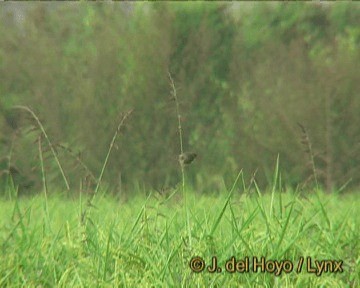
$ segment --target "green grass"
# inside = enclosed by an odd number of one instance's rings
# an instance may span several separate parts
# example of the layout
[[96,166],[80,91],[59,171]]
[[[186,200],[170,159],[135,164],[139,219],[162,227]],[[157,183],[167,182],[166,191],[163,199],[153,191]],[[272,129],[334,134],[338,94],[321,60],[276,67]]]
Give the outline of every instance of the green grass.
[[[0,287],[234,287],[360,287],[359,214],[360,201],[357,194],[327,195],[320,192],[311,194],[307,198],[296,196],[291,192],[281,193],[273,190],[269,193],[246,195],[224,193],[218,196],[201,195],[188,190],[187,206],[190,217],[191,249],[185,209],[183,209],[181,192],[168,201],[152,195],[148,197],[135,197],[125,202],[106,196],[98,196],[86,228],[81,225],[80,217],[86,201],[65,199],[59,196],[49,196],[47,202],[47,213],[44,196],[0,201],[0,236],[1,246]],[[278,277],[271,273],[254,272],[236,273],[225,272],[225,264],[233,255],[238,261],[247,257],[264,257],[268,260],[289,260],[295,265],[291,273],[283,272]],[[342,273],[324,273],[320,276],[307,272],[305,264],[300,274],[296,271],[300,257],[311,257],[312,261],[319,260],[344,260]],[[217,256],[218,265],[224,272],[210,274],[206,269],[200,273],[191,272],[189,263],[193,256],[202,256],[207,266],[211,264],[212,256]]]

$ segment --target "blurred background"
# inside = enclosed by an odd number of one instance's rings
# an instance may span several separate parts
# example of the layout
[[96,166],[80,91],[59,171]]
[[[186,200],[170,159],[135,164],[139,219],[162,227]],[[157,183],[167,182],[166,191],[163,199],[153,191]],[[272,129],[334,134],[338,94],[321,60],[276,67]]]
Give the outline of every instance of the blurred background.
[[[26,111],[12,108],[16,105],[26,105],[34,111],[45,128],[62,164],[72,190],[77,191],[81,187],[94,185],[90,178],[98,177],[112,138],[124,112],[134,109],[117,140],[104,175],[105,186],[113,193],[131,193],[135,189],[163,189],[177,185],[181,179],[177,158],[180,151],[175,104],[172,100],[168,71],[172,75],[177,90],[183,126],[184,150],[197,152],[198,158],[186,170],[188,183],[201,193],[219,191],[231,185],[239,170],[243,168],[245,184],[255,178],[260,187],[266,187],[272,180],[278,155],[282,184],[286,187],[295,189],[314,185],[315,179],[327,191],[343,188],[356,190],[360,182],[360,48],[360,6],[356,3],[154,3],[69,3],[14,2],[1,4],[0,9],[0,155],[1,184],[11,175],[21,194],[41,192],[41,171],[38,140],[40,134],[37,126]],[[59,190],[65,187],[59,171],[45,140],[41,140],[48,183]]]

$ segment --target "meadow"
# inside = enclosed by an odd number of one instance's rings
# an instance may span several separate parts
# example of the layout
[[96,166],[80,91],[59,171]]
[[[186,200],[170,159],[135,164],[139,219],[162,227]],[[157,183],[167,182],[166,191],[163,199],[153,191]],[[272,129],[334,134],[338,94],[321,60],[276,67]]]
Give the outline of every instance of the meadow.
[[[315,191],[304,196],[298,193],[275,190],[264,193],[256,189],[244,190],[234,185],[232,189],[219,194],[201,195],[187,188],[185,200],[180,189],[166,195],[153,191],[146,193],[138,191],[135,196],[125,200],[99,193],[93,203],[85,225],[81,219],[87,205],[85,196],[71,198],[54,194],[47,197],[40,195],[30,198],[23,197],[0,200],[1,250],[0,287],[358,287],[360,283],[359,225],[360,219],[358,212],[360,202],[355,193],[342,195]],[[254,256],[257,260],[258,271],[253,270]],[[212,273],[215,259],[218,268]],[[301,270],[299,262],[302,257],[304,261]],[[265,257],[263,265],[260,257]],[[249,264],[246,268],[246,256]],[[229,262],[234,255],[235,260]]]
[[[1,262],[0,287],[358,287],[360,283],[360,250],[358,246],[360,217],[358,213],[360,202],[356,192],[344,192],[345,185],[331,193],[321,190],[311,143],[305,128],[300,125],[312,169],[313,188],[309,184],[300,186],[295,191],[283,187],[278,154],[273,180],[263,192],[255,179],[256,171],[248,186],[241,169],[229,189],[223,180],[223,191],[203,193],[198,191],[186,182],[188,167],[197,155],[183,150],[183,132],[178,98],[173,80],[169,73],[176,110],[180,148],[179,161],[182,180],[172,188],[165,190],[148,190],[140,188],[122,195],[110,194],[102,180],[121,129],[133,110],[124,114],[112,138],[99,175],[95,177],[81,159],[76,159],[94,180],[92,189],[71,189],[56,149],[38,116],[27,106],[13,107],[26,111],[36,123],[39,164],[41,173],[42,193],[25,196],[18,193],[19,188],[13,180],[11,172],[11,152],[8,157],[8,172],[0,204],[1,222]],[[64,194],[54,192],[54,184],[48,176],[51,171],[45,164],[44,151],[53,159],[67,189]]]
[[0,107],[0,287],[360,287],[359,206],[360,169],[359,78],[360,9],[348,3],[332,5],[317,3],[292,5],[253,3],[237,5],[228,4],[118,3],[88,5],[68,3],[53,5],[46,3],[6,4],[0,12],[0,75],[2,81]]

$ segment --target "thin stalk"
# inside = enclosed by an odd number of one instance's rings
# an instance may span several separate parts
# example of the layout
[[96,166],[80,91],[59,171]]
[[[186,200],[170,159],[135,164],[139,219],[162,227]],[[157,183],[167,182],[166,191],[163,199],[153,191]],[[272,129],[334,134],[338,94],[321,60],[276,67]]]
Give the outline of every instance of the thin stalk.
[[[274,200],[277,184],[278,186],[277,180],[278,182],[279,168],[279,154],[278,154],[276,162],[276,165],[274,173],[272,189],[271,194],[270,212],[269,210],[270,219],[272,216],[272,214],[274,210]],[[281,191],[278,192],[281,193]],[[281,187],[280,188],[281,190]]]
[[309,158],[312,170],[313,176],[315,181],[316,189],[319,190],[319,187],[317,173],[314,154],[312,149],[312,145],[306,129],[302,124],[298,123],[298,125],[303,133],[301,142],[306,148],[305,152],[309,155]]
[[107,164],[109,159],[109,157],[115,142],[118,134],[125,121],[130,115],[133,111],[133,109],[132,109],[125,113],[116,130],[112,140],[109,146],[109,148],[99,177],[97,183],[97,185],[94,192],[94,196],[98,191],[103,175]]
[[[92,207],[92,204],[98,192],[105,169],[109,159],[110,154],[112,150],[117,137],[119,132],[125,121],[130,115],[133,111],[133,109],[132,109],[125,113],[125,114],[118,125],[111,142],[101,170],[100,174],[97,180],[97,184],[93,194],[91,198],[89,199],[88,204],[88,211],[90,211],[90,207]],[[83,215],[82,216],[85,222],[86,222],[86,213],[87,211],[85,210]]]
[[92,172],[85,163],[81,160],[80,155],[80,153],[76,154],[68,147],[62,144],[58,144],[57,147],[59,147],[65,151],[72,157],[76,160],[79,165],[80,163],[80,165],[91,179],[96,183],[97,179],[96,178]]
[[12,194],[14,185],[11,186],[11,190],[10,187],[10,181],[12,181],[11,176],[10,170],[11,166],[11,162],[13,151],[14,142],[15,136],[11,138],[12,139],[9,153],[7,165],[7,173],[8,171],[6,178],[6,187],[8,194],[9,200],[12,201]]
[[57,156],[57,154],[45,130],[42,124],[39,119],[36,115],[29,107],[25,106],[14,106],[14,109],[21,109],[26,111],[30,113],[37,123],[37,124],[45,138],[50,148],[56,162],[62,175],[64,181],[66,186],[67,190],[70,190],[69,183],[66,176],[64,171]]
[[42,149],[41,134],[38,138],[38,146],[40,162],[41,167],[42,179],[44,193],[45,205],[45,212],[48,224],[49,224],[49,217],[48,202],[47,193],[48,195],[48,190],[47,186],[45,170],[44,165],[43,153]]
[[[182,131],[183,131],[181,123],[181,117],[178,98],[174,82],[170,73],[171,72],[167,72],[170,80],[170,84],[172,89],[172,94],[173,98],[175,101],[176,109],[178,124],[179,137],[180,145],[180,154],[184,153],[183,148],[183,135]],[[184,202],[184,206],[186,217],[187,228],[188,232],[189,242],[190,247],[192,247],[192,242],[190,224],[190,218],[188,209],[187,204],[187,198],[185,186],[185,176],[184,165],[180,164],[182,179],[182,189]]]

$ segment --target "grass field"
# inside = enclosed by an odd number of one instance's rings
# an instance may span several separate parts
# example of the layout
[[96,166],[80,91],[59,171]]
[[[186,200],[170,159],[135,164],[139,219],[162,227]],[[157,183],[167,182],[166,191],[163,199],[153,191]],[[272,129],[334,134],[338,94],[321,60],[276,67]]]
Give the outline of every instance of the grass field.
[[[214,196],[199,195],[195,192],[188,192],[186,210],[180,192],[169,199],[161,195],[151,194],[147,197],[138,196],[126,201],[117,200],[108,196],[97,196],[86,225],[82,225],[80,219],[86,203],[80,198],[71,200],[58,196],[45,197],[41,196],[0,201],[1,251],[0,287],[242,287],[360,287],[359,214],[360,200],[356,194],[330,195],[319,192],[304,197],[288,192],[241,194],[235,190],[231,195],[227,192]],[[304,259],[302,270],[298,272],[300,259]],[[218,269],[211,273],[215,259]],[[258,270],[254,271],[254,256],[257,264]],[[203,270],[195,273],[191,270]]]

